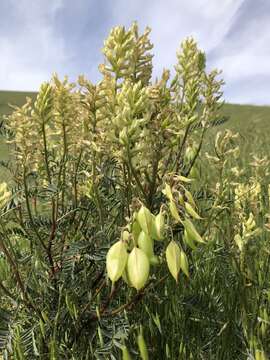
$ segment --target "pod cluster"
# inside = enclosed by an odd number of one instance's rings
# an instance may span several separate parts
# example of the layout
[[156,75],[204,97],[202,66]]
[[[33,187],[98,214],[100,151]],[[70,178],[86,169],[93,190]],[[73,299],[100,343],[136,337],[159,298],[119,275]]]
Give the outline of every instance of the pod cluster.
[[164,237],[165,222],[164,215],[161,210],[157,216],[153,215],[148,208],[142,206],[139,211],[135,214],[134,219],[130,227],[130,232],[126,229],[122,234],[122,238],[110,248],[107,254],[106,264],[108,276],[113,283],[122,277],[129,285],[139,290],[144,287],[148,279],[151,265],[156,265],[159,263],[159,259],[154,253],[154,241],[162,241]]
[[[134,214],[132,223],[123,232],[120,240],[113,245],[108,252],[107,257],[107,270],[108,276],[113,283],[122,278],[130,286],[139,290],[144,287],[148,279],[151,265],[159,265],[160,259],[154,252],[154,241],[165,241],[165,217],[162,210],[156,215],[152,214],[147,207],[141,206],[140,210]],[[204,243],[204,241],[193,224],[192,219],[198,220],[202,219],[196,211],[196,205],[190,192],[184,186],[182,192],[174,191],[167,183],[163,192],[168,201],[167,213],[175,223],[180,223],[184,230],[182,240],[184,244],[194,250],[196,247],[197,243]],[[166,260],[169,271],[177,282],[180,270],[187,276],[189,276],[189,268],[188,259],[181,245],[173,239],[167,245],[165,253]],[[186,182],[190,180],[180,176],[180,180]]]

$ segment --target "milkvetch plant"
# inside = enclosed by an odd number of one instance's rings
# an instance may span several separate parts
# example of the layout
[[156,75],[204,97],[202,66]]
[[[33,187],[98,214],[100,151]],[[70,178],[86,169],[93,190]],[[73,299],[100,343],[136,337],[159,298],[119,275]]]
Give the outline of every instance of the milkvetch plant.
[[[189,294],[200,277],[205,289],[210,286],[205,279],[213,274],[206,268],[207,258],[215,255],[211,250],[226,232],[228,259],[244,284],[256,281],[255,269],[259,273],[257,295],[265,300],[265,279],[261,270],[266,268],[266,263],[255,264],[251,261],[252,251],[262,252],[254,244],[254,239],[262,233],[262,192],[256,171],[248,184],[235,181],[230,188],[227,165],[238,156],[237,136],[228,131],[217,136],[214,146],[215,153],[204,159],[213,165],[218,173],[218,180],[212,179],[210,190],[202,181],[202,147],[207,131],[218,120],[223,83],[217,70],[207,72],[205,54],[200,50],[192,37],[184,40],[177,54],[174,76],[166,68],[158,80],[152,80],[152,47],[149,27],[141,35],[135,22],[130,28],[116,27],[110,33],[103,46],[104,62],[98,67],[102,78],[96,85],[81,75],[75,84],[54,74],[51,81],[42,84],[35,100],[28,99],[23,107],[14,107],[13,113],[5,119],[5,127],[12,159],[10,170],[13,180],[0,186],[0,281],[2,316],[5,320],[0,342],[5,359],[101,359],[140,356],[143,360],[148,358],[155,347],[146,341],[149,328],[135,336],[136,325],[144,320],[139,317],[144,304],[156,293],[157,298],[172,286],[177,294]],[[243,285],[249,303],[241,307],[246,342],[253,353],[267,351],[264,339],[267,335],[268,308],[262,300],[258,301],[256,312],[251,304],[252,296]],[[190,359],[196,336],[189,341],[183,337],[177,347],[182,355]],[[165,319],[159,320],[159,313],[153,314],[149,311],[150,317],[160,333]],[[163,352],[168,357],[176,349],[167,337]],[[228,219],[223,217],[227,211],[235,220],[230,228]],[[264,326],[258,327],[257,316],[262,316]],[[206,345],[204,356],[209,358],[210,351]],[[250,198],[244,196],[246,189],[251,192]],[[253,320],[248,319],[250,313],[254,314]],[[207,294],[214,297],[214,292]]]

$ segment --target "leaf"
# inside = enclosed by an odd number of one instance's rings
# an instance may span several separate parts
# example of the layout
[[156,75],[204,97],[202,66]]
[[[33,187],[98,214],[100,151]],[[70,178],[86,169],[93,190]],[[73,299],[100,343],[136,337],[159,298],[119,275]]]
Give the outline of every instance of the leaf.
[[140,355],[142,360],[148,360],[149,358],[147,347],[143,336],[142,325],[140,328],[140,332],[137,338],[138,346],[139,347]]
[[122,360],[132,360],[132,359],[127,347],[125,346],[127,345],[123,345],[122,348]]
[[168,246],[166,250],[166,257],[167,263],[169,270],[174,278],[175,278],[176,282],[178,282],[178,275],[181,268],[181,251],[179,247],[175,241],[171,241]]

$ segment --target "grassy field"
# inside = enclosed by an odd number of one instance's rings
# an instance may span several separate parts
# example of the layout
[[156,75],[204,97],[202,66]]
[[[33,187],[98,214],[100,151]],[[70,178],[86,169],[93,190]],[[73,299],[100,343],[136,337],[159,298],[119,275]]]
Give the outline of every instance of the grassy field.
[[[26,97],[30,97],[34,98],[37,94],[33,92],[22,92],[4,91],[0,91],[0,123],[2,122],[4,115],[5,115],[9,114],[12,110],[12,108],[8,105],[10,104],[14,105],[21,106],[25,103]],[[0,161],[7,161],[9,158],[9,153],[8,148],[4,141],[3,140],[2,136],[0,134]],[[7,174],[0,170],[0,181],[6,181],[7,179]]]
[[[265,154],[265,145],[268,144],[268,135],[270,132],[270,106],[260,106],[231,104],[225,104],[222,111],[225,116],[229,116],[229,120],[222,125],[210,129],[206,143],[206,148],[214,142],[215,134],[220,130],[228,128],[234,131],[239,132],[242,151],[248,158],[252,152],[263,155]],[[3,116],[11,112],[12,110],[8,104],[19,105],[19,106],[24,105],[26,97],[30,97],[35,98],[36,93],[32,92],[20,92],[0,91],[0,119],[2,120]],[[0,137],[0,160],[8,160],[8,148]],[[3,180],[4,176],[0,171],[0,180]]]

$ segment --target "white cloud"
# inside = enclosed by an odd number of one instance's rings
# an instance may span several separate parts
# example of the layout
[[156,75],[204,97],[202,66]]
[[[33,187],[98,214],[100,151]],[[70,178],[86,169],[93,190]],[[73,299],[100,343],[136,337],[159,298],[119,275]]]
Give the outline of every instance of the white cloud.
[[269,61],[270,55],[270,25],[269,18],[263,13],[261,19],[252,18],[252,22],[246,19],[237,19],[233,32],[229,34],[225,41],[218,46],[215,50],[215,58],[211,61],[211,65],[223,69],[223,76],[226,82],[225,91],[225,96],[228,101],[244,103],[269,104],[270,94],[270,89],[269,85],[270,73]]
[[149,25],[152,29],[152,33],[151,38],[155,46],[155,64],[157,73],[161,72],[163,67],[171,68],[175,61],[175,54],[181,41],[188,36],[192,35],[199,42],[199,46],[205,51],[209,51],[222,41],[230,26],[233,17],[244,0],[225,0],[221,1],[213,0],[170,0],[164,1],[160,0],[156,1],[138,0],[131,5],[127,4],[125,0],[120,0],[113,3],[113,10],[112,14],[116,23],[120,24],[124,23],[128,25],[132,20],[137,19],[140,24],[144,25]]
[[[93,0],[60,0],[1,0],[0,6],[12,8],[5,17],[6,11],[0,12],[2,19],[0,30],[0,89],[17,90],[36,90],[42,81],[48,80],[55,70],[62,76],[67,73],[73,77],[84,71],[94,80],[99,78],[97,62],[103,57],[97,53],[102,46],[104,33],[112,26],[119,25],[130,26],[134,20],[138,20],[141,32],[146,25],[152,28],[151,39],[154,44],[154,76],[160,75],[164,67],[172,69],[176,61],[176,51],[184,38],[191,35],[198,41],[199,47],[207,52],[209,68],[216,67],[223,70],[223,75],[226,82],[225,98],[230,101],[266,103],[269,85],[267,80],[270,76],[269,60],[270,56],[270,20],[265,9],[269,6],[268,0],[245,0],[139,0],[126,2],[126,0],[102,0],[98,3]],[[248,92],[240,87],[252,88],[254,90]],[[256,87],[251,84],[251,80],[256,82]],[[86,53],[80,56],[81,51]]]
[[16,11],[16,18],[21,25],[14,34],[5,33],[0,35],[0,88],[8,90],[36,90],[43,81],[47,80],[51,73],[56,70],[61,70],[60,66],[67,61],[63,39],[56,36],[52,24],[52,20],[58,10],[62,5],[62,1],[58,0],[54,0],[52,7],[47,2],[41,1],[30,1],[25,0],[15,3]]

